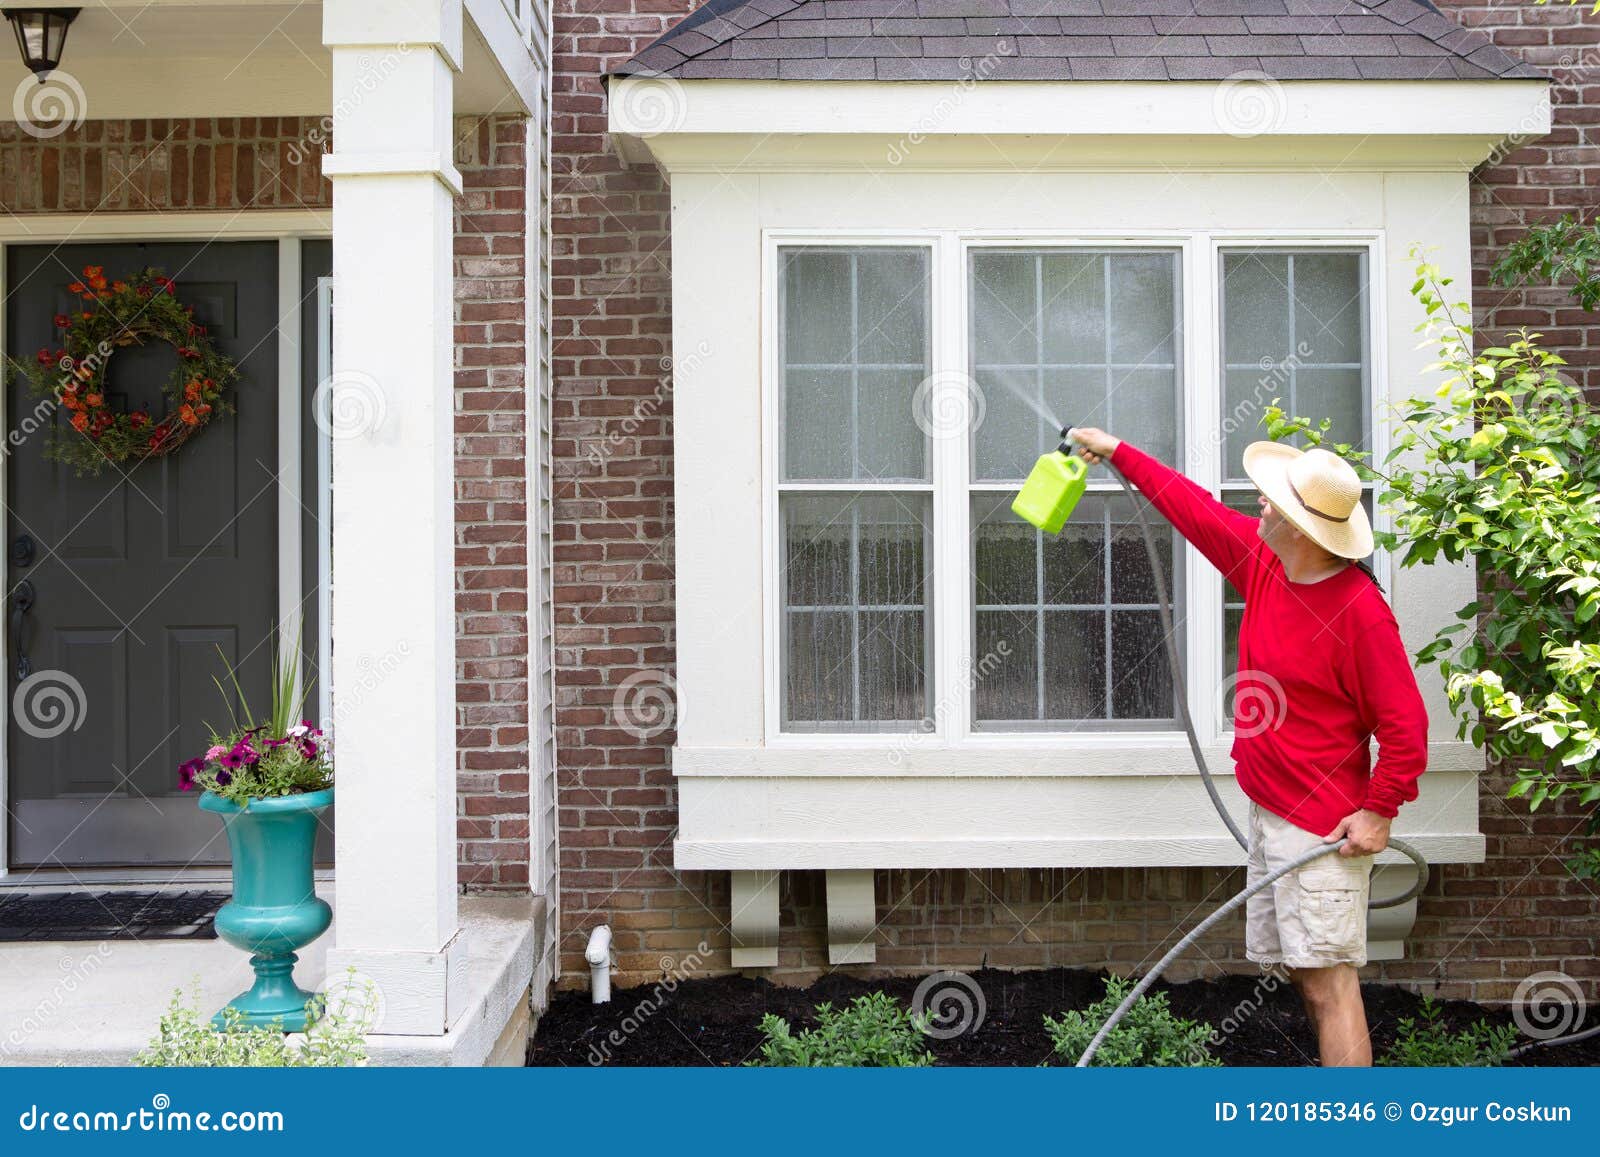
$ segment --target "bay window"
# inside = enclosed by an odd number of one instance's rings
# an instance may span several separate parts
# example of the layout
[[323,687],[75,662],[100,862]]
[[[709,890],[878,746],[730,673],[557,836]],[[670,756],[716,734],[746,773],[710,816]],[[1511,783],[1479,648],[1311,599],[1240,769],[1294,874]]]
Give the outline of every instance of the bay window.
[[[897,242],[783,241],[774,248],[774,583],[778,734],[936,733],[941,739],[1176,730],[1178,712],[1153,578],[1132,503],[1103,466],[1090,471],[1089,490],[1060,536],[1044,536],[1012,514],[1009,503],[1038,455],[1056,447],[1061,424],[1103,427],[1213,487],[1227,503],[1255,514],[1254,490],[1242,473],[1242,448],[1261,436],[1260,414],[1275,397],[1291,412],[1333,419],[1332,438],[1368,446],[1372,390],[1368,244],[1268,244],[1189,236],[1149,242],[988,241],[943,235]],[[1232,667],[1241,605],[1236,591],[1208,576],[1165,521],[1146,506],[1180,642],[1192,686],[1214,686]]]

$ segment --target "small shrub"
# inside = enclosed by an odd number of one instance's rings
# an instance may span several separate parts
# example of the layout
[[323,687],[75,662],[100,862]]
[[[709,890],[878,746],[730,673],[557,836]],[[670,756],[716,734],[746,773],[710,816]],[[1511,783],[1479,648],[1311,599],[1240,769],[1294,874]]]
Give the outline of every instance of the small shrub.
[[[1213,1067],[1221,1064],[1210,1052],[1209,1044],[1216,1031],[1208,1024],[1178,1017],[1170,1009],[1166,992],[1141,996],[1104,1041],[1090,1064],[1108,1066]],[[1084,1010],[1065,1012],[1059,1019],[1045,1016],[1045,1025],[1058,1059],[1067,1064],[1075,1064],[1101,1027],[1132,988],[1130,981],[1114,977],[1107,979],[1104,997]]]
[[817,1027],[793,1035],[788,1023],[771,1013],[763,1017],[760,1026],[767,1039],[761,1047],[760,1058],[749,1063],[759,1067],[916,1067],[932,1065],[933,1055],[924,1047],[924,1027],[921,1019],[910,1014],[884,992],[856,997],[844,1010],[835,1010],[829,1002],[817,1006]]
[[368,986],[352,1009],[347,998],[333,1014],[326,1014],[323,998],[317,997],[307,1011],[313,1017],[305,1033],[297,1038],[285,1034],[280,1028],[245,1026],[237,1009],[224,1009],[225,1027],[219,1031],[200,1013],[198,988],[186,1003],[181,990],[175,991],[167,1012],[160,1019],[157,1035],[133,1060],[140,1067],[335,1067],[364,1065],[366,1058],[364,1031],[367,1011],[374,998]]
[[1442,1022],[1440,1005],[1425,996],[1421,1016],[1401,1018],[1397,1023],[1396,1041],[1378,1063],[1387,1066],[1420,1067],[1452,1067],[1499,1066],[1506,1059],[1517,1033],[1513,1026],[1494,1027],[1481,1020],[1466,1029],[1454,1030]]

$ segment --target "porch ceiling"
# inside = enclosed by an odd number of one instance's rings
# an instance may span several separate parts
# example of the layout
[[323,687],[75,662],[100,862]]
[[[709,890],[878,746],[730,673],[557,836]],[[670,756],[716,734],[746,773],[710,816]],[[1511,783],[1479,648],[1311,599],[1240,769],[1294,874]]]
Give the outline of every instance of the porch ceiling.
[[[58,83],[82,90],[75,107],[87,119],[219,116],[319,116],[331,113],[333,103],[331,54],[322,44],[322,4],[318,3],[263,3],[209,4],[199,0],[160,0],[136,5],[104,0],[93,7],[85,7],[70,29]],[[455,114],[517,111],[519,103],[470,17],[465,22],[463,72],[456,77],[453,105]],[[0,93],[17,92],[29,74],[8,38],[0,53]]]

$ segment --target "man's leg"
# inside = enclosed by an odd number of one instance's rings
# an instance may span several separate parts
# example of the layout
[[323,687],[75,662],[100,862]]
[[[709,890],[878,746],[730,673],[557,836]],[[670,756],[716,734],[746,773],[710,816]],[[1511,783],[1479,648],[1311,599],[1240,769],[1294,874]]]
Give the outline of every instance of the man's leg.
[[1323,1067],[1353,1066],[1371,1067],[1372,1053],[1357,970],[1353,964],[1336,964],[1327,967],[1291,969],[1291,976],[1299,991],[1317,1035],[1320,1060]]

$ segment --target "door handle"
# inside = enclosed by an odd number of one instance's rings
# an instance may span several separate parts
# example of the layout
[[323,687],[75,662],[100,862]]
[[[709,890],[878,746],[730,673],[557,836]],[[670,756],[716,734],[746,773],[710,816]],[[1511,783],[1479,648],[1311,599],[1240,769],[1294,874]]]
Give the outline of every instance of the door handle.
[[14,668],[18,681],[26,679],[31,672],[31,663],[27,653],[27,642],[25,636],[27,617],[35,601],[35,591],[31,581],[24,579],[17,584],[11,598],[11,610],[9,624],[9,636],[13,643],[15,657]]

